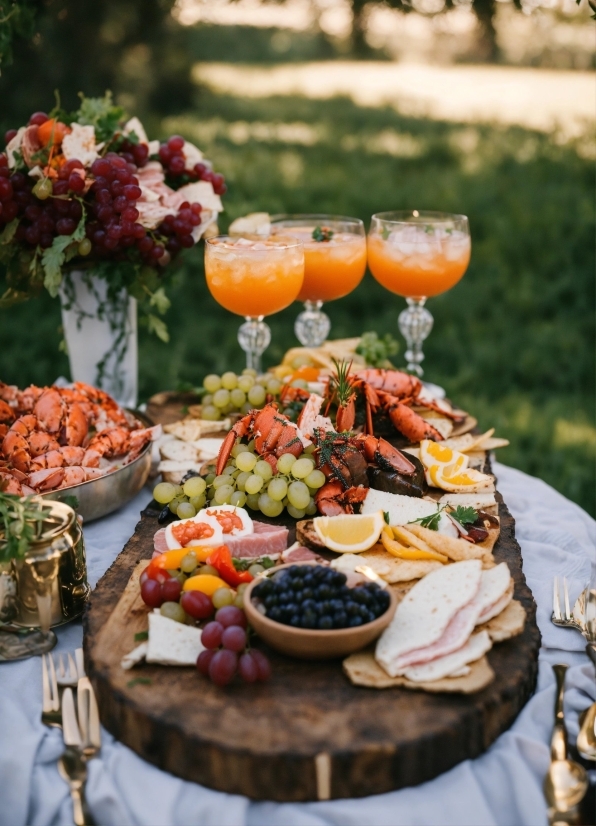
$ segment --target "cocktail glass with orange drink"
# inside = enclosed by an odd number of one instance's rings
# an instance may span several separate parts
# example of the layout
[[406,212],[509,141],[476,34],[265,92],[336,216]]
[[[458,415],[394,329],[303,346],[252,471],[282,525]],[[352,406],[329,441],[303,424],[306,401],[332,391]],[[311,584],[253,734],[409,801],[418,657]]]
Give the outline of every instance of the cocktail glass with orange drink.
[[364,276],[366,265],[366,240],[363,222],[356,218],[319,214],[305,215],[280,215],[272,217],[272,234],[289,234],[301,240],[304,246],[305,266],[305,276],[298,300],[304,302],[305,310],[297,317],[294,328],[297,337],[304,346],[319,347],[327,338],[331,325],[329,317],[322,310],[323,303],[346,296],[356,288]]
[[298,297],[304,277],[304,254],[302,242],[294,237],[277,236],[257,241],[226,236],[219,236],[207,240],[205,246],[205,271],[208,288],[216,301],[229,311],[245,317],[245,323],[240,326],[238,333],[239,344],[246,353],[247,366],[261,372],[261,356],[271,341],[271,331],[263,318],[286,308]]
[[369,268],[377,281],[390,291],[406,298],[408,307],[400,313],[398,321],[400,330],[406,340],[408,348],[405,354],[408,370],[420,376],[424,373],[420,364],[424,358],[422,347],[433,326],[433,317],[424,305],[428,298],[449,290],[462,278],[468,266],[471,253],[471,243],[467,216],[446,213],[414,210],[378,213],[373,215],[367,243]]

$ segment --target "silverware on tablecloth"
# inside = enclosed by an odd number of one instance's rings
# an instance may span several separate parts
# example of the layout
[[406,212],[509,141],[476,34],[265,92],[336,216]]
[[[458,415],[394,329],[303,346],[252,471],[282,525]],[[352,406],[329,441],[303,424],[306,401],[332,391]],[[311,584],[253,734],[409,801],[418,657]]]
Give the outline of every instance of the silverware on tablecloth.
[[585,635],[586,632],[584,620],[584,608],[585,592],[581,593],[574,605],[573,611],[571,612],[567,580],[564,576],[562,581],[563,599],[563,607],[561,607],[560,588],[559,577],[555,576],[553,582],[553,608],[551,616],[551,622],[557,626],[569,628],[576,630]]
[[[595,702],[580,714],[579,720],[580,728],[576,743],[577,750],[582,757],[587,760],[596,761],[596,702]],[[596,642],[586,644],[586,652],[596,667]]]
[[58,685],[56,671],[52,655],[49,653],[42,655],[42,721],[45,725],[61,727],[62,723],[62,718]]
[[549,826],[559,826],[559,824],[574,824],[579,822],[579,805],[588,790],[588,780],[586,772],[582,766],[568,758],[567,732],[565,725],[563,706],[565,676],[568,666],[560,664],[553,666],[557,685],[555,704],[555,722],[551,742],[551,762],[544,783],[544,791],[548,805]]
[[[94,822],[87,808],[84,795],[84,788],[87,777],[87,767],[85,755],[83,749],[83,742],[79,728],[75,708],[72,688],[68,687],[63,690],[62,704],[63,735],[66,749],[58,762],[58,768],[61,775],[68,784],[73,806],[73,818],[75,826],[93,826]],[[86,723],[88,728],[89,724],[87,719]]]
[[76,693],[76,711],[73,692],[70,686],[64,689],[62,699],[63,734],[66,750],[59,762],[59,772],[68,783],[71,794],[75,826],[93,826],[94,821],[89,812],[85,801],[84,790],[87,774],[87,762],[97,754],[101,745],[101,739],[98,709],[93,689],[89,680],[85,676],[78,679]]

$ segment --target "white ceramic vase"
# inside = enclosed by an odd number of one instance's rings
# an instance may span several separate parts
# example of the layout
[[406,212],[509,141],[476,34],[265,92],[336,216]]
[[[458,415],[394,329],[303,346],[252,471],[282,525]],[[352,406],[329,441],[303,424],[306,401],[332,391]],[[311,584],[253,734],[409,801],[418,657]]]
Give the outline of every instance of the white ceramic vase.
[[112,301],[108,297],[108,285],[104,279],[94,277],[91,270],[73,271],[67,275],[61,289],[62,319],[70,366],[71,380],[84,382],[100,388],[111,395],[121,406],[133,408],[137,405],[138,376],[137,311],[136,300],[123,290]]

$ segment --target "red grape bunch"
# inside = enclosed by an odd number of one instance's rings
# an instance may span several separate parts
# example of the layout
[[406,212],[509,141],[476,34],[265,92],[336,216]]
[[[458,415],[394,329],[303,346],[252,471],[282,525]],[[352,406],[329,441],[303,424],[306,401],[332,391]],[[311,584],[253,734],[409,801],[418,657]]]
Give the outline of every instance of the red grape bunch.
[[225,606],[218,610],[213,621],[207,623],[203,630],[201,640],[206,650],[202,651],[197,660],[197,667],[200,672],[211,679],[219,688],[229,684],[237,672],[245,682],[267,681],[271,675],[271,665],[263,653],[254,649],[247,649],[247,623],[244,611],[234,606]]
[[205,164],[201,162],[197,163],[190,169],[186,169],[186,159],[183,153],[185,142],[181,136],[175,135],[169,138],[167,142],[160,145],[159,158],[165,171],[170,177],[175,178],[185,175],[190,182],[200,180],[211,182],[215,193],[222,196],[227,190],[224,177],[221,173],[215,173]]

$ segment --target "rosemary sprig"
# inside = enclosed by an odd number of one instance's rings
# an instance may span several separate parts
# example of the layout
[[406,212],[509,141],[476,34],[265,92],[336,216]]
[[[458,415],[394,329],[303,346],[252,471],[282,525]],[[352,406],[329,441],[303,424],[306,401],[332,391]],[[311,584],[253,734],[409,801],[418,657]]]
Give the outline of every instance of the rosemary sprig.
[[338,362],[336,359],[332,359],[336,369],[336,374],[332,378],[332,385],[338,406],[345,407],[350,401],[354,395],[354,390],[349,376],[352,365],[352,361],[343,360]]

